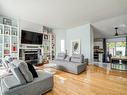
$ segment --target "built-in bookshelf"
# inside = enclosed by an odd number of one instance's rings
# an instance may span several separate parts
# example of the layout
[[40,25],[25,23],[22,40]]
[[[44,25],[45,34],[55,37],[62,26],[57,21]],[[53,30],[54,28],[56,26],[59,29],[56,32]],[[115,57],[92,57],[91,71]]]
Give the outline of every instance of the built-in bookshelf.
[[49,60],[53,60],[55,57],[55,33],[53,33],[51,29],[44,26],[43,29],[43,58],[48,58]]
[[52,56],[52,60],[56,59],[55,58],[56,50],[56,37],[55,33],[52,33],[51,38],[51,48]]
[[[16,25],[12,24],[12,20],[8,19],[9,18],[4,18],[2,17],[0,15],[0,20],[1,18],[0,25],[0,58],[4,58],[5,56],[9,56],[9,55],[13,57],[14,58],[18,59],[19,53],[19,49],[18,51],[19,47],[19,39],[18,41],[19,37],[18,35],[19,33],[19,29]],[[3,18],[3,23],[2,21],[1,23],[2,19]]]
[[98,47],[100,46],[94,46],[94,61],[97,62],[102,62],[103,56],[102,58],[103,54],[103,49],[101,48]]

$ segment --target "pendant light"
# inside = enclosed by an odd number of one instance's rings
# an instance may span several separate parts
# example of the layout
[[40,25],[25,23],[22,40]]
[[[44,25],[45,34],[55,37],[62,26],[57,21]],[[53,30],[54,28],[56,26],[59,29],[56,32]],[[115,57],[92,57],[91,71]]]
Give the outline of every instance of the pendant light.
[[118,36],[118,31],[117,33],[118,27],[113,28],[117,31],[116,32],[114,36],[118,37],[116,36]]

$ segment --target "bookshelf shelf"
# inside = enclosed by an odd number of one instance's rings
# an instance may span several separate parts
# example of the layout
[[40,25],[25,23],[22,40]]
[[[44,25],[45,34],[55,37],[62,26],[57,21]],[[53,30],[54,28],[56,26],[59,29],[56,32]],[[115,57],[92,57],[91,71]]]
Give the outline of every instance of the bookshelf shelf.
[[47,58],[50,60],[53,60],[55,56],[55,33],[54,33],[50,30],[51,29],[47,27],[43,27],[43,36],[44,34],[43,39],[43,49],[44,59],[48,59]]

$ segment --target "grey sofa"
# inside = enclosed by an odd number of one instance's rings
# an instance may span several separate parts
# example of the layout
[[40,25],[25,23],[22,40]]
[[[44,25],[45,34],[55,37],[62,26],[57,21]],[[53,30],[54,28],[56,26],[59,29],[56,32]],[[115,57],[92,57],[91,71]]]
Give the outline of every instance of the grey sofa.
[[58,53],[58,55],[56,59],[49,64],[55,64],[58,66],[54,67],[54,68],[64,71],[75,74],[79,74],[84,71],[86,70],[87,64],[84,60],[84,56],[80,54],[74,54],[70,57],[67,55],[63,53]]
[[[16,66],[13,64],[11,64],[10,69],[11,67],[12,75],[7,76],[1,79],[1,83],[0,85],[1,89],[1,93],[0,95],[43,95],[41,94],[45,93],[53,88],[53,77],[52,75],[39,70],[37,71],[38,75],[38,78],[32,78],[30,73],[27,68],[25,67],[28,65],[24,65],[27,63],[24,64],[24,62],[19,62],[23,64],[21,66],[21,64]],[[24,70],[25,74],[30,74],[28,75],[23,76],[25,75],[22,72],[21,68]],[[28,70],[25,70],[23,69],[27,69]]]

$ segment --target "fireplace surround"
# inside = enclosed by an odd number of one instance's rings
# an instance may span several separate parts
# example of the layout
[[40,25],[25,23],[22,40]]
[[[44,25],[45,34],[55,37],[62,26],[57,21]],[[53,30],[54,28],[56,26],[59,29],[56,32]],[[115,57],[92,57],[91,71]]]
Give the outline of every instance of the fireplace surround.
[[38,62],[38,51],[25,51],[25,61],[28,63],[35,64],[35,66]]
[[42,62],[40,61],[44,58],[42,58],[42,52],[41,54],[42,50],[40,49],[20,49],[20,53],[19,57],[20,55],[20,60],[24,60],[26,63],[30,63],[31,64],[36,65],[40,63]]

